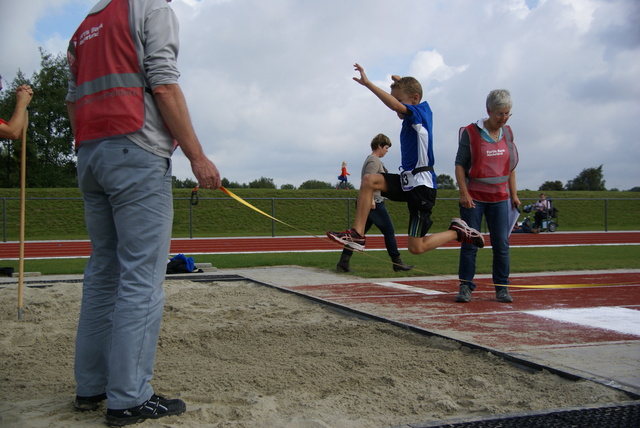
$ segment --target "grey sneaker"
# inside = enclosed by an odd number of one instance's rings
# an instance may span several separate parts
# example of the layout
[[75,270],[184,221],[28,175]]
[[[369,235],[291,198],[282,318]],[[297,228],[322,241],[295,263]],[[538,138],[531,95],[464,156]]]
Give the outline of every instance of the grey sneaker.
[[337,232],[329,231],[325,234],[332,240],[338,243],[357,251],[364,251],[365,247],[366,239],[365,237],[360,235],[356,232],[354,228],[351,228],[346,231],[342,232]]
[[513,299],[509,293],[507,287],[496,287],[496,298],[499,302],[506,303],[512,303]]
[[459,293],[454,301],[462,303],[467,303],[471,300],[471,296],[472,290],[470,285],[466,283],[462,283],[460,284]]
[[454,230],[457,234],[457,241],[462,243],[466,243],[474,245],[480,248],[483,248],[485,244],[484,238],[480,232],[468,226],[466,222],[459,218],[453,218],[450,223],[449,230]]

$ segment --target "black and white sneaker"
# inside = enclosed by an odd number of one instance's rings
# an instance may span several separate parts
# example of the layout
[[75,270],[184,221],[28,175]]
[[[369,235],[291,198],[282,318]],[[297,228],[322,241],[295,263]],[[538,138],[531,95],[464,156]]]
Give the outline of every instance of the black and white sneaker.
[[137,423],[149,419],[157,419],[165,416],[180,415],[186,411],[186,405],[181,399],[167,399],[154,394],[151,398],[139,406],[126,409],[107,409],[106,421],[109,426],[123,426]]
[[453,218],[450,223],[449,230],[454,230],[457,234],[457,241],[462,243],[466,243],[474,245],[480,248],[483,248],[485,244],[484,238],[480,232],[468,226],[466,222],[459,218]]
[[93,411],[98,409],[101,402],[107,399],[107,395],[104,393],[99,395],[91,396],[80,396],[76,395],[76,398],[74,404],[75,409],[79,411]]

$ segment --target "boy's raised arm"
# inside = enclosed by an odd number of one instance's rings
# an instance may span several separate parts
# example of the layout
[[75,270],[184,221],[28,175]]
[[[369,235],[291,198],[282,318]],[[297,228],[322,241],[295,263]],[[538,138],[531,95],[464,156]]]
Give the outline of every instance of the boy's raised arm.
[[[407,107],[386,91],[372,83],[367,77],[362,66],[356,63],[354,66],[356,70],[360,73],[360,77],[354,77],[353,80],[354,80],[367,88],[371,91],[388,107],[399,114],[405,115],[408,111]],[[398,77],[394,75],[393,78]]]

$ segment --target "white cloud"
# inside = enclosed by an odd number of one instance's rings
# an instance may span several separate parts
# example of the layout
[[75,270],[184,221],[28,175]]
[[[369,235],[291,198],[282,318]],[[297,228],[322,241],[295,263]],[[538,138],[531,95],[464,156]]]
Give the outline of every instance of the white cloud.
[[[279,184],[299,184],[311,178],[336,183],[341,161],[347,161],[355,183],[372,137],[382,131],[395,143],[384,162],[393,171],[399,163],[398,136],[401,122],[375,96],[352,80],[354,62],[362,64],[371,80],[388,89],[391,74],[413,75],[423,83],[425,97],[434,111],[436,172],[452,176],[458,129],[484,115],[485,95],[493,88],[509,88],[514,99],[512,125],[521,156],[518,172],[520,188],[536,189],[545,180],[573,180],[583,169],[602,165],[607,186],[625,189],[640,185],[636,164],[640,154],[635,123],[640,115],[640,57],[639,2],[633,0],[449,0],[391,2],[380,0],[328,0],[321,2],[282,0],[174,0],[171,4],[181,22],[181,80],[194,124],[205,149],[227,179],[243,183],[265,176]],[[19,67],[29,76],[39,65],[38,45],[51,51],[64,50],[69,37],[95,0],[30,0],[28,14],[17,1],[4,6],[0,37],[4,42],[0,70],[7,80]],[[185,156],[175,155],[174,174],[180,178],[192,177]]]
[[444,59],[440,53],[434,50],[429,51],[421,51],[417,53],[410,66],[408,74],[421,81],[427,81],[434,80],[440,83],[447,81],[455,75],[464,72],[468,67],[467,65],[457,66],[459,67],[448,66],[445,64]]

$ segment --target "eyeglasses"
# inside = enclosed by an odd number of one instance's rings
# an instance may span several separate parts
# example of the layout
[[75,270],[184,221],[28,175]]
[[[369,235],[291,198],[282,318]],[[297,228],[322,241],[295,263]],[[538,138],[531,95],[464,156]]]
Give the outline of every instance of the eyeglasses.
[[508,112],[510,113],[493,113],[496,117],[503,118],[510,118],[512,115],[512,113]]

